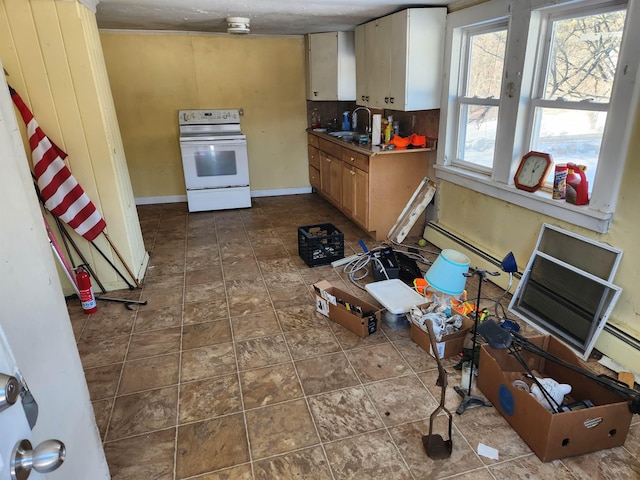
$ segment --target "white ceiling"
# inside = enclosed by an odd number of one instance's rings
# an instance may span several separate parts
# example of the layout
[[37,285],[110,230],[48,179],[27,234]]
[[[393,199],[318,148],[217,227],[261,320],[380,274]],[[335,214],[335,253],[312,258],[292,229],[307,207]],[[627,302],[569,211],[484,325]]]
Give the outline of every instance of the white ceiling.
[[272,35],[296,35],[319,32],[352,30],[355,26],[408,7],[425,6],[442,6],[462,3],[466,4],[474,3],[468,0],[345,0],[99,0],[96,10],[97,24],[102,29],[169,30],[177,31],[226,32],[227,25],[225,19],[229,16],[249,17],[251,34]]

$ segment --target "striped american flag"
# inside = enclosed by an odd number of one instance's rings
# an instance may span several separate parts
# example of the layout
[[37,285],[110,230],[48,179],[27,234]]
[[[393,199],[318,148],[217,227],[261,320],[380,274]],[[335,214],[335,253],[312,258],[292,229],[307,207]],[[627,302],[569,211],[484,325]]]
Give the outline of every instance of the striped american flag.
[[9,87],[12,99],[27,126],[27,130],[36,180],[47,209],[70,226],[80,235],[91,242],[106,229],[106,223],[96,208],[82,188],[73,176],[64,162],[67,154],[58,147],[46,136],[38,125],[32,113],[18,94],[13,88]]

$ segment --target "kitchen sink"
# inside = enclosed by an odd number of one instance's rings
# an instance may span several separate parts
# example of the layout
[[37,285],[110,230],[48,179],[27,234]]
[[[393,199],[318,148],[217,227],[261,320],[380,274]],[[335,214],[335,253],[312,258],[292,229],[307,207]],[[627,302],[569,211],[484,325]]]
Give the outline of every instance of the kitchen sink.
[[339,138],[346,141],[350,141],[353,139],[355,132],[349,131],[339,131],[335,132],[329,132],[329,135],[335,137]]

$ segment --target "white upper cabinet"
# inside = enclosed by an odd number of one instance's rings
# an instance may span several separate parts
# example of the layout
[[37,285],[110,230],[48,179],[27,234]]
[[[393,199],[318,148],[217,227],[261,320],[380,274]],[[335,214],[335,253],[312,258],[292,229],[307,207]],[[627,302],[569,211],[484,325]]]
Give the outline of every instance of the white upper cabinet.
[[309,77],[307,100],[327,101],[338,100],[350,101],[355,100],[356,88],[356,72],[354,31],[349,32],[335,32],[312,34],[308,34],[308,55]]
[[356,27],[357,81],[356,101],[358,105],[403,111],[434,109],[440,107],[440,96],[442,77],[446,8],[415,8],[401,11]]

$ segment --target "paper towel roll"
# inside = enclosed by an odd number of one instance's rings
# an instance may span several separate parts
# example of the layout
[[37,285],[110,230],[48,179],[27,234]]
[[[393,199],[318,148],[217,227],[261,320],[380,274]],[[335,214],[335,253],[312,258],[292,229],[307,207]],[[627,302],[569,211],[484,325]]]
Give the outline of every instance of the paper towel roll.
[[371,141],[372,145],[379,145],[381,142],[381,114],[374,114],[372,117],[372,129],[371,136],[372,134]]

